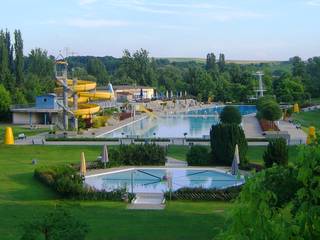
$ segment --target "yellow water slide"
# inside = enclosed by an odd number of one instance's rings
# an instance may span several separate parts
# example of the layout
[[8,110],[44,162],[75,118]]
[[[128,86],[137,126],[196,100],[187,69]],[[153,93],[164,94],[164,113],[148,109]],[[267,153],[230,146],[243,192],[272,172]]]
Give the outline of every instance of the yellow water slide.
[[[96,113],[100,111],[100,106],[97,104],[92,103],[88,103],[90,99],[91,100],[101,100],[99,99],[108,100],[112,100],[114,97],[114,93],[110,91],[95,91],[96,87],[96,83],[91,81],[83,80],[77,80],[75,85],[73,80],[68,78],[67,82],[68,88],[73,92],[79,95],[77,100],[78,104],[78,109],[74,110],[72,110],[75,115],[79,117],[80,116],[85,117]],[[57,87],[55,90],[56,93],[62,93],[63,91],[63,87]],[[73,97],[69,97],[68,100],[69,104],[73,105]],[[62,86],[63,84],[59,81],[57,81],[58,85]]]
[[149,110],[141,104],[137,106],[136,110],[138,111],[147,113],[150,117],[156,117],[156,114]]

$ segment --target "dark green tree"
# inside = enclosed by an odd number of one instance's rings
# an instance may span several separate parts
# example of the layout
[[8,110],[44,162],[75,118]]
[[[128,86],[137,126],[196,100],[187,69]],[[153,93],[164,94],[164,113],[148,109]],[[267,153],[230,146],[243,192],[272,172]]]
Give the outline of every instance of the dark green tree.
[[88,74],[92,75],[93,76],[97,79],[97,83],[102,86],[106,86],[107,85],[109,80],[109,76],[104,65],[103,64],[98,58],[91,58],[88,63],[87,70],[88,68]]
[[266,168],[272,167],[274,163],[275,164],[285,166],[289,165],[288,164],[288,149],[286,140],[282,138],[278,138],[280,139],[274,139],[270,140],[266,150],[265,151],[263,157],[264,163]]
[[54,240],[84,240],[88,232],[88,226],[84,223],[73,216],[67,211],[61,207],[57,207],[55,210],[42,217],[37,217],[33,219],[33,221],[24,225],[24,233],[20,240],[33,240],[37,239]]
[[219,71],[222,72],[225,70],[225,64],[226,66],[225,59],[225,55],[221,53],[219,56],[218,64],[219,68]]
[[261,114],[262,118],[272,122],[280,119],[282,115],[282,112],[279,105],[277,103],[273,102],[269,102],[269,103],[264,104],[263,109],[262,107]]
[[233,106],[225,106],[220,114],[220,120],[223,124],[234,123],[239,125],[241,123],[242,119],[242,118],[241,114],[238,108]]
[[244,167],[247,163],[246,154],[248,147],[244,132],[242,128],[237,124],[219,124],[217,125],[213,125],[210,132],[211,151],[212,157],[212,161],[215,165],[219,165],[230,166],[233,160],[235,149],[235,145],[238,144],[239,149],[240,161],[240,165]]
[[16,81],[18,86],[22,86],[24,81],[24,63],[23,46],[23,42],[20,30],[15,30],[14,33],[14,39],[15,39],[14,43],[15,59],[14,58],[15,65],[15,69]]
[[9,111],[10,109],[11,99],[10,92],[6,90],[4,86],[1,83],[0,85],[0,119],[8,118]]

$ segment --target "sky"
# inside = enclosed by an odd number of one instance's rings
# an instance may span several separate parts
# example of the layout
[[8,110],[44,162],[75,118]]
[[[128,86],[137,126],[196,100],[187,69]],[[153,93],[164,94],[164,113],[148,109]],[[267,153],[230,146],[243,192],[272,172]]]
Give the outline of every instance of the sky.
[[239,60],[286,60],[293,56],[298,55],[304,59],[320,55],[320,0],[27,0],[0,0],[0,29],[6,28],[12,32],[16,29],[20,29],[23,35],[25,55],[32,49],[38,47],[47,50],[49,54],[58,55],[60,50],[67,48],[75,55],[113,56],[121,58],[124,48],[133,51],[142,48],[147,49],[152,57],[205,57],[208,52],[225,53],[226,59]]

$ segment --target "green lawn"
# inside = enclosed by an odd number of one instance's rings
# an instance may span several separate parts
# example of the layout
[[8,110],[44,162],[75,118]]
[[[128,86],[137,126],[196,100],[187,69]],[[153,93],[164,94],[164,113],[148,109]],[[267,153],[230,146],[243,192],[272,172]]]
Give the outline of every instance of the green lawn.
[[33,171],[35,167],[30,163],[33,158],[38,159],[38,165],[79,162],[81,150],[85,152],[88,161],[96,159],[102,148],[98,146],[6,146],[0,145],[0,235],[2,240],[17,240],[21,234],[21,224],[51,209],[57,204],[67,206],[73,214],[84,220],[89,225],[90,231],[88,240],[113,239],[212,239],[225,225],[225,216],[224,211],[229,207],[231,203],[217,202],[169,202],[164,211],[143,211],[125,210],[125,203],[104,201],[82,201],[60,200],[56,194],[33,178]]
[[12,127],[14,135],[16,138],[20,133],[24,133],[26,136],[30,136],[45,132],[48,132],[49,130],[50,129],[46,128],[30,129],[29,127],[16,125],[8,124],[0,124],[0,140],[2,141],[5,132],[5,128],[8,127]]
[[320,128],[320,110],[314,110],[316,111],[304,112],[296,113],[292,115],[292,118],[300,123],[305,131],[308,132],[308,128],[311,126],[314,126],[318,132]]
[[168,147],[167,154],[167,155],[171,157],[179,160],[186,161],[186,154],[189,149],[189,147],[187,146],[183,146],[171,145]]

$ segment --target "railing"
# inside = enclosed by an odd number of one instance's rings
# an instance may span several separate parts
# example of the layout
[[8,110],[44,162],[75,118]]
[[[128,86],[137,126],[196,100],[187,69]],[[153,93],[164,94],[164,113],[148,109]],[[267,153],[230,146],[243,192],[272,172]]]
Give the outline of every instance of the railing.
[[31,103],[33,104],[18,104],[12,105],[11,104],[10,109],[21,109],[30,108],[34,108],[36,106],[35,103]]

